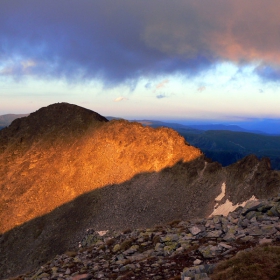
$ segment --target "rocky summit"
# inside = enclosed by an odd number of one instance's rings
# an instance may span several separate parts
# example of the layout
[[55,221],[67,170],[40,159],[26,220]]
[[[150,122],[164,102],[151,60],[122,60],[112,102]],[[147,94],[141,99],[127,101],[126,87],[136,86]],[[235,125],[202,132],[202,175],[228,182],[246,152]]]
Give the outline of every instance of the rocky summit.
[[[121,120],[109,121],[97,113],[75,105],[64,103],[59,103],[42,108],[26,117],[14,120],[10,126],[0,130],[0,278],[7,278],[32,271],[65,252],[76,250],[79,243],[83,244],[85,229],[94,229],[94,232],[110,230],[111,238],[124,242],[126,238],[134,240],[131,246],[139,246],[135,253],[153,250],[150,243],[142,248],[134,239],[134,235],[140,234],[139,228],[154,228],[158,225],[163,225],[175,220],[183,221],[206,218],[212,215],[226,215],[240,206],[244,206],[248,200],[264,199],[277,195],[280,191],[280,172],[271,170],[269,161],[251,155],[232,165],[224,168],[219,164],[206,158],[200,150],[189,145],[178,133],[171,129],[145,127],[138,123]],[[186,233],[199,238],[200,233],[192,232],[188,223],[179,225],[186,228]],[[176,227],[160,231],[154,231],[153,235],[160,235],[171,230],[180,230]],[[212,238],[224,238],[225,231],[218,229],[213,234],[222,234]],[[126,229],[130,229],[131,233],[115,235],[115,231],[122,232]],[[160,241],[159,249],[170,245],[173,249],[173,242],[168,245]],[[206,231],[194,224],[196,230]],[[104,249],[112,251],[109,245]],[[163,249],[163,257],[171,257],[165,254]],[[73,274],[70,267],[69,276]]]
[[186,280],[206,279],[215,279],[215,269],[219,261],[231,258],[239,252],[251,250],[256,246],[267,244],[280,246],[280,196],[268,200],[250,201],[244,207],[240,207],[226,216],[217,215],[204,219],[198,219],[190,221],[174,221],[168,225],[157,226],[153,228],[118,231],[96,231],[92,229],[87,229],[84,238],[79,242],[78,251],[68,251],[50,260],[33,271],[12,279],[20,279],[24,280],[39,279],[45,280],[50,279],[70,279],[74,280],[83,279],[178,279]]

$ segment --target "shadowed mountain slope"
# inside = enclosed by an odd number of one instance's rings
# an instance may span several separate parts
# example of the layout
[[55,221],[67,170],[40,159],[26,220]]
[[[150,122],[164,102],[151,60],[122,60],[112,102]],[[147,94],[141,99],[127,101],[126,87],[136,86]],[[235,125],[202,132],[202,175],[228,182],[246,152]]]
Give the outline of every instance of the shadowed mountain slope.
[[7,128],[0,131],[0,227],[2,234],[0,240],[0,278],[19,274],[34,268],[58,254],[77,247],[87,228],[99,230],[149,227],[177,219],[187,219],[208,216],[212,213],[223,185],[226,191],[217,204],[222,204],[227,200],[237,204],[249,199],[254,195],[260,199],[276,195],[280,189],[280,179],[279,172],[270,170],[269,162],[265,159],[260,161],[254,156],[250,156],[226,168],[217,163],[206,160],[200,150],[188,145],[180,135],[171,129],[144,127],[140,124],[120,120],[108,122],[105,118],[92,111],[70,104],[60,103],[43,108],[27,117],[16,120]]
[[[275,195],[280,190],[280,177],[276,171],[270,171],[265,160],[260,161],[253,156],[245,159],[226,169],[215,163],[208,163],[201,157],[187,163],[179,162],[171,167],[166,168],[158,172],[148,172],[135,175],[131,180],[119,184],[109,185],[86,193],[44,215],[27,222],[3,234],[0,240],[0,278],[24,273],[38,267],[56,255],[69,250],[77,250],[79,242],[85,235],[88,228],[96,230],[119,230],[151,227],[175,220],[188,220],[193,218],[208,217],[215,208],[215,198],[221,193],[221,186],[224,182],[228,186],[223,200],[228,199],[240,202],[247,200],[254,194],[259,198]],[[259,176],[259,171],[265,172],[263,176]],[[266,185],[265,180],[271,183]]]

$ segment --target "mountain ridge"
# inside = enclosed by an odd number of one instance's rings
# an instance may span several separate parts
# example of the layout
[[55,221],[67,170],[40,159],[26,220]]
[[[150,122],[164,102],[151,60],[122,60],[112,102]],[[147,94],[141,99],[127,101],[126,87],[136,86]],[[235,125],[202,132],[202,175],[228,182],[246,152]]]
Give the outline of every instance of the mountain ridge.
[[[209,161],[199,149],[191,146],[174,130],[167,128],[157,128],[145,127],[138,123],[121,120],[110,121],[96,113],[78,106],[65,103],[59,103],[40,109],[26,118],[16,120],[7,128],[0,131],[0,213],[2,240],[0,263],[14,263],[9,272],[0,269],[0,275],[7,277],[32,269],[59,253],[74,248],[86,228],[94,228],[99,230],[147,227],[177,219],[187,219],[209,216],[217,208],[223,205],[228,201],[236,206],[252,197],[265,198],[278,194],[280,187],[280,172],[271,170],[268,159],[260,160],[251,155],[225,169],[216,162]],[[219,202],[215,200],[225,185],[225,194]]]
[[[17,211],[21,212],[21,216],[15,214],[13,219],[22,221],[27,217],[46,213],[58,205],[58,201],[64,203],[71,198],[90,190],[110,184],[119,183],[131,178],[138,173],[149,171],[158,171],[165,167],[173,165],[180,160],[189,161],[203,154],[197,149],[185,144],[185,140],[175,131],[165,128],[155,130],[151,128],[144,127],[137,123],[131,123],[124,121],[107,122],[107,120],[94,112],[67,104],[55,104],[37,111],[28,117],[15,120],[11,125],[0,132],[1,170],[0,168],[2,190],[1,195],[2,205],[8,204],[9,211],[14,212],[14,205],[25,205],[24,207],[17,206]],[[30,196],[43,197],[46,191],[51,198],[55,193],[55,197],[48,203],[53,206],[44,205],[45,211],[38,206],[35,212],[30,213],[26,205],[33,204],[39,205],[39,201],[30,200]],[[13,218],[6,219],[5,211],[1,209],[0,215],[3,220],[1,230],[6,230],[12,227]],[[42,194],[36,192],[39,186],[45,186]],[[53,187],[57,184],[61,186],[65,193]],[[12,224],[5,228],[4,223]],[[17,195],[15,203],[13,195]],[[147,137],[149,133],[154,137]]]

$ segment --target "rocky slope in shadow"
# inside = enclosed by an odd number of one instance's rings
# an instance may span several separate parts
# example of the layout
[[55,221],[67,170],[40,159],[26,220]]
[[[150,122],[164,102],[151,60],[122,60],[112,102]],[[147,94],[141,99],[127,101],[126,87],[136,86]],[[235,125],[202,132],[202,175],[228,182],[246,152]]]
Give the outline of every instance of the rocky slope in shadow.
[[[13,278],[13,280],[52,279],[67,279],[71,280],[92,279],[116,279],[120,280],[167,279],[171,280],[180,279],[184,280],[207,279],[231,279],[276,279],[279,274],[280,238],[279,218],[280,214],[280,196],[268,200],[250,201],[243,207],[238,208],[226,216],[214,216],[204,219],[197,219],[190,221],[183,221],[177,220],[165,225],[159,225],[146,229],[128,229],[121,231],[95,231],[91,228],[86,230],[84,237],[79,243],[79,247],[60,255],[56,255],[54,258],[23,275]],[[277,255],[271,254],[274,250]],[[236,257],[240,259],[236,263]]]
[[278,172],[270,170],[269,162],[250,156],[231,166],[223,169],[220,164],[207,161],[199,150],[188,145],[180,135],[171,129],[163,128],[155,129],[124,121],[109,121],[96,113],[74,105],[63,103],[51,105],[41,109],[27,117],[14,121],[10,126],[0,132],[0,227],[2,231],[0,253],[0,277],[15,275],[32,269],[58,254],[77,247],[87,228],[93,228],[97,230],[135,228],[144,228],[171,221],[175,219],[186,220],[192,218],[210,216],[216,204],[215,198],[221,193],[221,185],[226,186],[225,193],[218,203],[223,204],[227,199],[236,204],[249,199],[254,195],[259,198],[269,197],[278,193],[280,188],[280,177]]

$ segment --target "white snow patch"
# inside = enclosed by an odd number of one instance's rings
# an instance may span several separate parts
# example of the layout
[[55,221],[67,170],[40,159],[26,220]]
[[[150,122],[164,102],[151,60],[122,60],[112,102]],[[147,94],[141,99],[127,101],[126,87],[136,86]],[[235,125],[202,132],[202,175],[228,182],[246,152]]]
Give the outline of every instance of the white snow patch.
[[[249,200],[245,201],[242,203],[234,205],[233,204],[228,198],[225,203],[220,205],[217,203],[216,204],[213,211],[210,215],[209,217],[216,215],[222,215],[226,216],[231,212],[233,211],[240,206],[244,207],[248,201],[257,200],[259,200],[253,195]],[[225,181],[222,185],[221,189],[221,193],[216,197],[215,201],[218,202],[222,200],[224,198],[226,189],[226,186]]]
[[217,201],[221,201],[225,195],[226,186],[225,181],[222,185],[221,193],[215,198],[216,203]]

